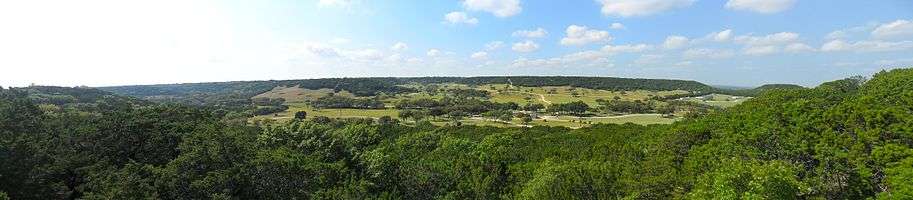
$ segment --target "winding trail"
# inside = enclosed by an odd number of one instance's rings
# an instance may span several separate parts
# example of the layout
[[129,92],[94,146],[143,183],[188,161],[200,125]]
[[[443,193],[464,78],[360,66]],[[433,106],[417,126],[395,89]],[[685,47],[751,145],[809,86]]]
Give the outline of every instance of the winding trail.
[[539,96],[539,100],[549,105],[553,104],[552,103],[551,101],[547,100],[543,94],[529,92],[517,91],[515,92],[526,94],[535,95]]
[[527,94],[529,94],[538,95],[540,98],[540,100],[550,105],[552,104],[552,102],[546,99],[544,95],[542,94],[535,93],[531,93],[527,92]]

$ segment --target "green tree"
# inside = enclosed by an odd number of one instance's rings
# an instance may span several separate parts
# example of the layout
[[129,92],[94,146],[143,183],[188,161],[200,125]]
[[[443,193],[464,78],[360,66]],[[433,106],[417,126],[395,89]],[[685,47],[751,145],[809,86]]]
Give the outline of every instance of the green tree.
[[294,118],[297,119],[302,120],[306,119],[307,115],[307,112],[305,111],[298,111],[296,112],[295,113]]

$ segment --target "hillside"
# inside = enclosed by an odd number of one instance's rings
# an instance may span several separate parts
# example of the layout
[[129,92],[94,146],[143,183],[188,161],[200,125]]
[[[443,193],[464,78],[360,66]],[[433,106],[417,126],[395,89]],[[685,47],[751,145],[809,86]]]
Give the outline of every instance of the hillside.
[[424,77],[402,78],[389,77],[383,78],[339,78],[269,81],[250,81],[174,84],[102,87],[100,89],[123,95],[142,97],[165,96],[186,96],[194,94],[225,94],[229,93],[253,96],[271,90],[276,87],[291,87],[296,86],[310,90],[323,89],[345,90],[359,96],[371,96],[380,92],[389,93],[397,93],[409,91],[408,88],[397,86],[411,83],[428,84],[453,83],[471,85],[494,84],[510,84],[533,87],[542,86],[569,86],[593,89],[616,90],[671,90],[704,91],[713,90],[710,86],[694,81],[655,79],[643,79],[600,77],[584,77],[556,76],[552,77],[516,76],[505,76],[501,77]]
[[[436,126],[429,123],[406,125],[390,119],[359,119],[337,120],[318,118],[260,125],[223,120],[208,109],[162,104],[107,106],[42,111],[33,95],[47,93],[64,94],[60,90],[83,91],[87,94],[105,94],[84,88],[0,89],[0,164],[0,194],[15,199],[81,199],[112,198],[129,199],[288,198],[397,199],[656,199],[904,199],[913,198],[913,100],[913,68],[878,73],[870,80],[852,78],[825,83],[815,88],[770,90],[731,108],[665,125],[598,125],[576,129],[557,127],[521,127],[503,128],[467,125]],[[87,102],[99,95],[72,95],[75,102]]]

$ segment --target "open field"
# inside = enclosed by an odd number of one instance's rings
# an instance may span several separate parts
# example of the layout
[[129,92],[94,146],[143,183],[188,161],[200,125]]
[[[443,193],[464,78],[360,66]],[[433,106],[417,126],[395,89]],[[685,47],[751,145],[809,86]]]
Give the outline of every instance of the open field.
[[751,98],[749,97],[744,97],[736,96],[721,94],[711,94],[701,97],[690,97],[684,98],[681,100],[691,101],[709,105],[714,106],[725,108],[731,107],[739,104]]
[[[645,90],[629,91],[612,91],[570,87],[520,87],[503,84],[495,84],[472,86],[457,84],[436,84],[440,91],[433,95],[424,91],[413,93],[381,96],[381,100],[386,104],[387,109],[313,109],[305,102],[319,98],[333,92],[329,89],[310,90],[296,87],[279,87],[255,97],[278,98],[285,98],[289,109],[280,113],[255,117],[255,119],[290,119],[298,110],[307,112],[309,118],[319,116],[334,118],[378,118],[384,116],[398,118],[399,111],[392,108],[394,104],[402,100],[419,99],[425,98],[439,100],[447,95],[445,91],[451,89],[475,89],[488,91],[490,95],[489,101],[501,103],[513,102],[523,106],[529,103],[537,103],[547,105],[555,103],[565,103],[577,101],[582,101],[592,106],[597,106],[596,99],[647,100],[655,96],[663,96],[688,93],[684,91],[649,91]],[[585,117],[559,116],[547,116],[533,121],[529,125],[538,126],[562,126],[574,128],[578,128],[600,123],[612,123],[621,124],[626,123],[645,124],[669,124],[675,122],[678,118],[666,118],[659,114],[635,114],[631,115]],[[464,124],[506,127],[512,127],[521,126],[522,122],[518,118],[514,118],[511,123],[500,122],[482,118],[467,118],[460,121]],[[716,103],[725,108],[741,101],[721,101],[733,97],[719,96],[720,101],[700,101],[709,104]],[[415,84],[402,86],[422,91],[424,86]],[[436,124],[447,124],[449,120],[437,118],[431,120]],[[350,93],[344,91],[334,94],[350,97],[355,97]]]
[[398,116],[398,111],[392,108],[382,109],[323,109],[315,110],[308,105],[303,103],[286,104],[289,105],[289,109],[283,112],[269,115],[256,116],[255,119],[269,118],[278,119],[291,119],[297,111],[303,111],[307,112],[307,117],[310,118],[318,116],[323,116],[333,118],[378,118],[384,116],[389,116],[395,118]]
[[614,91],[600,90],[562,86],[530,87],[524,87],[518,86],[510,87],[504,84],[479,85],[478,89],[489,91],[492,95],[492,101],[499,102],[515,102],[522,105],[526,104],[528,96],[530,102],[546,104],[557,103],[565,103],[577,101],[582,101],[592,106],[596,106],[596,100],[599,99],[611,100],[617,97],[621,100],[645,100],[655,96],[665,96],[679,94],[687,94],[687,91],[675,90],[677,91],[649,91],[645,90],[629,91]]
[[[308,100],[313,100],[325,96],[330,93],[334,93],[334,90],[326,88],[314,90],[306,89],[298,87],[285,87],[279,86],[270,91],[255,96],[252,98],[283,98],[288,103],[299,103],[304,102]],[[346,91],[341,91],[333,95],[336,95],[350,97],[354,97],[354,95]]]

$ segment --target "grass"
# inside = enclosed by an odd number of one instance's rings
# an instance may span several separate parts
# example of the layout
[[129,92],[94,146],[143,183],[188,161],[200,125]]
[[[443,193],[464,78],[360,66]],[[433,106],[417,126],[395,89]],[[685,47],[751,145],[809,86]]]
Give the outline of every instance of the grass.
[[[687,93],[686,91],[648,91],[644,90],[632,91],[611,91],[569,87],[565,86],[559,87],[512,87],[505,84],[498,84],[482,85],[474,87],[458,84],[440,84],[441,89],[450,89],[457,88],[466,89],[471,88],[489,91],[491,95],[490,101],[502,103],[513,102],[523,105],[530,103],[538,103],[547,105],[551,103],[567,103],[581,100],[595,107],[597,99],[613,99],[617,97],[623,100],[645,100],[655,96],[662,96]],[[283,112],[271,115],[257,116],[253,119],[291,119],[296,111],[304,111],[308,113],[308,117],[323,116],[333,118],[378,118],[384,116],[397,118],[399,111],[392,108],[393,104],[402,100],[423,98],[438,99],[444,98],[445,94],[441,93],[433,95],[423,92],[382,97],[382,101],[387,105],[388,109],[314,109],[304,102],[318,98],[332,92],[331,89],[312,90],[295,87],[278,87],[270,91],[256,96],[256,97],[279,98],[285,98],[289,109]],[[578,128],[600,123],[609,123],[662,124],[669,124],[678,120],[673,118],[666,118],[658,114],[625,115],[624,116],[579,118],[568,116],[560,116],[556,118],[544,119],[535,119],[529,125],[540,126],[561,126],[573,128]],[[471,125],[506,127],[516,127],[522,123],[517,117],[509,123],[467,118],[460,121],[464,124]],[[726,107],[742,102],[740,101],[701,101],[705,103]],[[436,119],[432,123],[440,125],[449,123],[446,119]],[[350,93],[343,91],[335,95],[354,96]],[[402,85],[406,87],[421,88],[421,85]],[[732,97],[721,96],[713,98],[728,99]]]
[[[287,103],[299,103],[304,102],[310,100],[314,100],[321,97],[325,96],[329,93],[334,93],[333,89],[326,89],[328,88],[314,90],[306,89],[298,87],[280,87],[282,86],[274,88],[273,90],[257,95],[252,98],[281,98],[285,99]],[[334,94],[337,95],[349,97],[354,97],[354,95],[346,91],[341,91]]]
[[285,119],[292,118],[297,111],[306,111],[308,118],[319,116],[323,116],[333,118],[378,118],[384,116],[389,116],[394,118],[398,118],[398,111],[392,108],[382,109],[323,109],[315,110],[308,105],[303,103],[293,103],[289,105],[289,109],[283,112],[272,115],[267,115],[257,116],[254,118],[262,118]]
[[719,94],[710,94],[708,99],[704,99],[693,97],[686,98],[683,100],[696,102],[704,104],[718,107],[725,108],[731,107],[739,104],[751,98],[749,97],[742,97],[729,95]]
[[[547,104],[552,103],[567,103],[577,101],[582,101],[593,106],[597,105],[596,100],[599,99],[611,100],[617,97],[623,100],[646,100],[654,96],[665,96],[677,94],[686,94],[688,91],[675,90],[677,91],[649,91],[645,90],[629,91],[612,91],[570,87],[566,86],[525,87],[517,86],[513,87],[509,87],[504,84],[479,85],[478,89],[489,91],[492,95],[492,101],[499,102],[515,102],[522,105],[527,104],[526,97],[530,97],[532,102]],[[538,95],[545,97],[544,102]],[[505,89],[510,88],[510,91]]]

